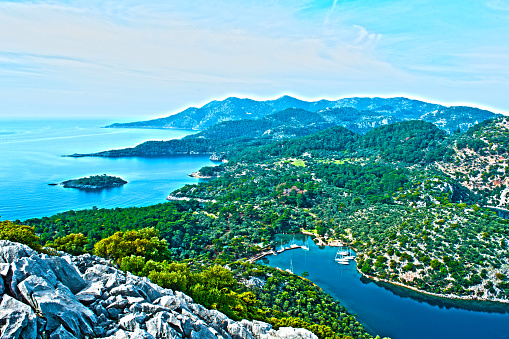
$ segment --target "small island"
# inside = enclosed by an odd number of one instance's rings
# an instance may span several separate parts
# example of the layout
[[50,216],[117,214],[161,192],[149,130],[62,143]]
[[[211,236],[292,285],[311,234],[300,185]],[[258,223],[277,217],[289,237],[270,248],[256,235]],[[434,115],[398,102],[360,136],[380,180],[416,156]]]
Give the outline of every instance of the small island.
[[61,183],[65,188],[70,188],[87,189],[85,190],[94,189],[102,189],[107,188],[118,187],[123,185],[128,182],[119,177],[113,176],[104,175],[98,175],[68,180]]

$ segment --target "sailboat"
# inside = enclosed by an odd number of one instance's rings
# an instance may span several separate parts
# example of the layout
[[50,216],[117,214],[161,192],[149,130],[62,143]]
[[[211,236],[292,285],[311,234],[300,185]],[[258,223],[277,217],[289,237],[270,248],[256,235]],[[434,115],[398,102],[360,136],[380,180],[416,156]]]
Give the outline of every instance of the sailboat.
[[282,244],[282,239],[281,241],[281,245],[280,249],[275,252],[277,253],[283,253],[286,249]]
[[337,252],[336,254],[335,261],[343,265],[348,265],[349,263],[348,259],[345,257],[349,255],[348,251],[343,251],[341,247],[339,247]]
[[354,260],[355,258],[355,256],[353,255],[351,250],[350,249],[349,247],[347,254],[347,257],[346,255],[345,259],[350,260]]
[[293,262],[294,261],[290,260],[290,269],[286,269],[286,272],[293,274]]

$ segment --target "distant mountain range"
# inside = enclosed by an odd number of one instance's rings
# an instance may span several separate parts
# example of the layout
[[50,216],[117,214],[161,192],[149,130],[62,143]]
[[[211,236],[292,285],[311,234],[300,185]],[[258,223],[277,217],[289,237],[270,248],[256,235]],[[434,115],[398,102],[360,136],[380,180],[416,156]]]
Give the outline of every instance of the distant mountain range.
[[244,98],[231,97],[221,101],[212,101],[200,108],[190,107],[179,113],[164,118],[128,123],[116,123],[105,127],[114,128],[171,128],[204,130],[216,124],[228,121],[260,119],[289,108],[295,108],[319,114],[319,120],[334,125],[340,125],[357,132],[364,133],[374,127],[401,121],[412,120],[422,120],[430,122],[451,133],[459,128],[463,131],[480,122],[501,115],[474,107],[460,106],[445,106],[402,97],[388,98],[369,98],[365,97],[345,98],[333,101],[328,100],[310,101],[304,101],[288,96],[283,96],[275,100],[260,101]]

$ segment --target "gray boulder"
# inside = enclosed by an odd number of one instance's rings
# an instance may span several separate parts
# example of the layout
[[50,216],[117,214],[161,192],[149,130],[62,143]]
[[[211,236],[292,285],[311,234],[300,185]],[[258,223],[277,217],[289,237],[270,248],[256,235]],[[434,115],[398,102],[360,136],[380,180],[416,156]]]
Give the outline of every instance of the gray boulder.
[[200,324],[200,326],[194,326],[198,328],[196,330],[192,330],[190,337],[192,339],[217,339],[216,335],[206,326],[204,324]]
[[252,333],[252,335],[258,338],[269,333],[273,330],[271,325],[260,321],[256,321],[256,320],[252,321],[242,320],[241,323],[246,329]]
[[87,286],[87,284],[81,276],[76,267],[63,258],[59,257],[48,257],[44,259],[55,274],[57,278],[62,284],[66,286],[70,289],[72,293],[76,294]]
[[182,334],[177,332],[171,325],[176,321],[178,321],[175,316],[167,312],[160,312],[156,314],[149,320],[146,323],[147,332],[149,333],[157,339],[167,339],[182,338]]
[[126,283],[126,279],[123,273],[112,267],[108,265],[98,264],[88,268],[83,275],[83,280],[90,282],[102,282],[104,287],[103,292],[107,292],[113,288],[124,285]]
[[134,331],[138,329],[142,328],[142,325],[147,317],[147,315],[143,313],[129,313],[119,319],[119,324],[122,329],[130,331]]
[[109,292],[111,296],[115,296],[120,295],[124,297],[133,297],[142,298],[142,295],[141,295],[136,287],[132,285],[122,285],[114,288],[109,291]]
[[6,240],[0,240],[0,263],[11,263],[22,258],[26,257],[30,257],[38,253],[32,249],[24,244],[16,243]]
[[254,338],[248,330],[240,323],[236,322],[233,322],[228,324],[227,330],[230,335],[233,339],[254,339]]
[[148,314],[152,314],[164,311],[169,311],[169,309],[158,305],[155,305],[151,303],[143,302],[145,303],[137,303],[133,304],[129,307],[129,311],[134,313],[135,312],[143,312]]
[[86,305],[92,304],[95,301],[103,296],[104,283],[100,281],[90,283],[84,288],[76,294],[77,299],[81,302]]
[[[284,339],[318,339],[318,337],[314,334],[308,330],[299,328],[299,329],[288,327],[283,327],[276,331],[274,335],[279,338]],[[261,339],[269,338],[271,337],[265,336],[261,336]]]
[[8,295],[4,295],[0,304],[0,338],[10,338],[15,339],[19,338],[28,339],[35,339],[37,336],[37,321],[36,316],[32,309],[27,305],[13,298]]
[[93,335],[93,327],[97,320],[95,314],[89,309],[80,303],[68,288],[58,281],[54,287],[44,279],[36,276],[31,276],[19,284],[20,290],[24,299],[40,314],[47,320],[45,328],[48,332],[54,332],[61,324],[72,333],[75,337],[89,336]]
[[50,285],[55,286],[58,280],[55,275],[46,262],[37,255],[33,255],[29,258],[25,257],[17,260],[11,263],[11,266],[6,278],[6,282],[7,288],[11,295],[13,295],[16,299],[21,300],[21,295],[18,288],[18,284],[30,276],[36,276],[43,277]]
[[173,295],[173,293],[171,290],[167,290],[155,284],[151,283],[149,279],[145,277],[141,278],[133,275],[130,273],[126,273],[126,284],[134,285],[138,289],[138,293],[139,293],[148,301],[153,302],[163,296],[168,294]]

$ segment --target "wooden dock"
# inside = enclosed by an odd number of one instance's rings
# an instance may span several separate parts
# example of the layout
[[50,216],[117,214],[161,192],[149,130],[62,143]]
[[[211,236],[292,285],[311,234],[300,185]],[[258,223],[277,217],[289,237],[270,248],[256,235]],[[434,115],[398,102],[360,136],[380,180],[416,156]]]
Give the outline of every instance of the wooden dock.
[[271,251],[266,251],[259,253],[258,253],[253,256],[249,258],[248,257],[248,261],[251,263],[255,263],[258,260],[268,255],[273,255],[277,253],[273,250],[269,250]]
[[262,258],[269,255],[276,255],[285,252],[285,251],[303,248],[303,246],[297,245],[291,245],[293,246],[283,248],[279,250],[276,251],[271,249],[271,250],[258,253],[252,257],[248,258],[249,263],[253,263]]

